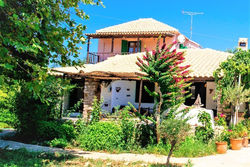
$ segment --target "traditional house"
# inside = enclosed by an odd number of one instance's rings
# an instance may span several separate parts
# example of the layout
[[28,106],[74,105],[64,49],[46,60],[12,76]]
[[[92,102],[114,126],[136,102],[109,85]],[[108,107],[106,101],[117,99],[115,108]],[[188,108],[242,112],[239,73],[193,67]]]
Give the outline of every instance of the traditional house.
[[[61,73],[65,76],[72,77],[76,83],[80,83],[84,85],[83,89],[79,89],[73,96],[65,95],[65,101],[64,106],[67,107],[72,97],[77,98],[83,97],[84,101],[83,110],[85,116],[91,109],[94,96],[99,98],[103,98],[104,102],[102,108],[105,112],[112,112],[114,107],[119,106],[126,106],[130,101],[135,107],[148,111],[152,110],[153,104],[153,99],[142,89],[143,85],[147,85],[151,90],[155,88],[148,82],[141,80],[139,76],[146,75],[141,72],[136,64],[137,57],[141,57],[145,52],[145,46],[149,50],[155,49],[157,38],[161,35],[162,39],[161,43],[171,44],[174,40],[179,42],[174,46],[179,51],[184,51],[186,59],[185,64],[191,65],[190,70],[192,71],[189,75],[194,78],[191,88],[192,96],[184,102],[187,105],[193,105],[199,93],[203,107],[214,110],[218,109],[217,101],[213,100],[215,89],[215,85],[212,71],[216,70],[221,62],[226,60],[231,54],[210,49],[201,49],[200,45],[190,40],[184,36],[176,29],[170,26],[152,19],[140,19],[137,20],[99,30],[92,34],[86,34],[88,38],[87,53],[87,63],[84,68],[65,67],[63,68],[55,68],[54,71]],[[89,43],[92,38],[99,38],[98,48],[98,52],[90,52],[89,47]]]

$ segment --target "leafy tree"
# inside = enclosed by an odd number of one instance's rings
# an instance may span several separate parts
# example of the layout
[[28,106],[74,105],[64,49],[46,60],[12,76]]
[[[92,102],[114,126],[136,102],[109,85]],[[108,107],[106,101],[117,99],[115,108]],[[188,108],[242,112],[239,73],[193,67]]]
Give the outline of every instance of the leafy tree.
[[[79,18],[83,20],[90,19],[83,9],[84,5],[98,5],[103,3],[99,0],[59,0],[55,1],[49,0],[0,0],[0,75],[5,77],[6,81],[19,82],[21,87],[20,91],[17,96],[15,108],[20,122],[21,131],[28,131],[36,128],[35,120],[47,120],[55,118],[55,110],[58,105],[58,98],[67,86],[63,85],[60,80],[49,75],[49,70],[48,65],[54,63],[62,66],[71,65],[76,65],[83,62],[78,60],[80,45],[85,43],[83,32],[87,27],[76,21]],[[53,114],[47,114],[48,112]]]
[[190,130],[191,129],[189,123],[188,125],[186,121],[189,119],[187,119],[171,118],[167,120],[164,120],[161,124],[159,128],[160,130],[161,137],[166,138],[169,142],[171,146],[168,156],[166,164],[167,167],[169,166],[171,156],[174,150],[175,149],[176,149],[181,142],[185,140],[185,139],[188,135]]
[[165,43],[160,49],[159,44],[160,39],[159,37],[157,44],[156,50],[151,52],[146,51],[146,55],[143,56],[143,61],[140,57],[136,63],[140,68],[140,70],[146,74],[142,79],[150,81],[152,83],[154,83],[155,89],[154,91],[150,91],[146,86],[144,88],[150,95],[154,97],[154,103],[155,101],[154,110],[154,118],[156,122],[156,127],[157,141],[158,143],[160,139],[159,128],[161,116],[163,116],[163,111],[169,110],[168,117],[172,117],[177,108],[182,104],[189,95],[186,95],[188,91],[185,91],[185,88],[189,87],[191,83],[186,83],[192,79],[186,76],[189,74],[189,70],[186,69],[191,65],[182,66],[178,65],[184,62],[184,52],[179,52],[177,53],[175,49],[171,50],[172,46],[176,43],[171,44],[167,48]]
[[[230,57],[224,62],[221,63],[219,67],[214,73],[215,80],[216,84],[216,92],[217,96],[221,94],[221,98],[220,101],[222,105],[224,102],[228,102],[232,104],[233,104],[233,101],[236,102],[240,94],[241,94],[240,91],[249,90],[250,86],[249,82],[250,78],[250,50],[246,51],[240,50],[236,50],[238,51],[234,51],[234,55]],[[232,100],[229,99],[233,97],[235,98]],[[247,108],[249,102],[248,101],[246,106]],[[243,84],[243,88],[239,88],[242,86]],[[238,106],[240,102],[236,104]],[[231,113],[233,117],[233,115],[235,113]],[[229,89],[233,89],[234,90],[229,90]],[[248,112],[249,112],[249,108],[248,108]],[[231,94],[234,93],[234,95]]]

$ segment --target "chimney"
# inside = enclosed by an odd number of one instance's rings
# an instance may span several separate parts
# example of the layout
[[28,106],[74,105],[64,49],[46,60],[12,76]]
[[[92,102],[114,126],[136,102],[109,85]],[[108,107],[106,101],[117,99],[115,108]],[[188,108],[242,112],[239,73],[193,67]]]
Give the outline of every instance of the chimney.
[[242,49],[243,50],[248,50],[248,38],[239,38],[238,43],[238,48]]

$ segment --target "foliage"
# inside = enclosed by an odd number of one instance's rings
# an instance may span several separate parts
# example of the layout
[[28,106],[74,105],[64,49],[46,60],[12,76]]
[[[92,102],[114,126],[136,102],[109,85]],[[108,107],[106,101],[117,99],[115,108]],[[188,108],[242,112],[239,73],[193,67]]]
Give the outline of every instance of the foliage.
[[229,57],[226,61],[221,63],[219,67],[214,73],[215,80],[216,84],[217,96],[219,92],[220,94],[221,92],[221,103],[223,103],[226,98],[225,92],[228,87],[234,87],[238,80],[240,74],[241,76],[241,82],[244,86],[244,89],[249,89],[249,84],[250,72],[249,74],[250,68],[250,50],[246,51],[238,50],[233,56]]
[[[84,99],[81,99],[77,101],[73,106],[74,107],[71,107],[65,111],[63,111],[63,115],[67,117],[71,115],[69,114],[76,112],[77,110],[78,112],[81,106],[82,108],[83,100]],[[78,117],[83,117],[81,115]]]
[[50,141],[49,142],[49,146],[52,147],[64,148],[68,145],[68,141],[64,138],[56,138]]
[[207,143],[213,138],[214,134],[213,128],[212,127],[211,118],[210,114],[204,111],[200,111],[202,112],[198,114],[198,122],[201,123],[201,126],[197,126],[195,129],[195,134],[197,138],[202,140],[206,143]]
[[2,75],[0,75],[0,118],[1,122],[3,122],[11,126],[16,126],[18,120],[17,119],[15,114],[14,113],[15,109],[14,105],[15,103],[15,99],[16,95],[19,90],[19,83],[17,82],[12,82],[7,78]]
[[77,136],[81,134],[83,134],[87,127],[87,123],[82,119],[78,119],[75,123],[75,128],[77,135]]
[[247,128],[249,136],[250,134],[250,118],[246,119],[245,119],[241,122],[242,124],[243,125]]
[[[62,101],[62,96],[65,91],[73,88],[73,86],[69,85],[68,81],[60,78],[56,78],[53,76],[48,76],[41,84],[43,88],[38,94],[34,94],[34,92],[30,90],[30,85],[26,82],[21,84],[20,92],[17,93],[15,101],[15,113],[18,119],[17,130],[21,134],[26,138],[31,138],[35,136],[33,135],[38,133],[39,129],[38,125],[40,121],[51,121],[59,119],[61,116],[60,109],[60,105]],[[41,100],[45,98],[47,100]],[[35,88],[34,85],[31,87]]]
[[128,106],[125,106],[124,108],[120,110],[121,130],[122,130],[123,138],[123,142],[127,144],[124,145],[125,149],[129,149],[129,148],[134,146],[135,144],[136,146],[137,138],[136,139],[137,131],[137,123],[133,120],[130,119],[134,118],[134,117],[130,111],[132,109]]
[[70,141],[75,138],[76,138],[76,131],[74,127],[72,122],[67,122],[45,121],[42,121],[38,122],[37,134],[32,134],[35,135],[37,140],[42,141],[47,141],[52,140],[56,138],[60,138]]
[[210,142],[207,144],[205,143],[201,140],[199,140],[192,136],[187,136],[184,141],[177,147],[179,148],[175,150],[173,154],[176,157],[198,157],[210,155],[216,153],[215,146],[214,142]]
[[0,129],[5,128],[11,128],[11,126],[6,123],[2,122],[0,122]]
[[213,119],[215,119],[215,125],[220,126],[226,127],[227,126],[226,122],[225,118],[226,120],[226,115],[225,114],[221,114]]
[[190,125],[186,123],[186,121],[180,119],[176,119],[170,118],[172,119],[165,120],[164,119],[159,128],[160,130],[161,137],[166,139],[170,144],[171,146],[168,156],[166,165],[169,166],[169,161],[171,156],[173,152],[177,147],[180,142],[184,141],[186,137],[187,137],[190,130]]
[[78,142],[79,142],[81,147],[86,150],[108,150],[110,151],[114,149],[121,148],[122,148],[123,143],[122,139],[123,139],[122,129],[121,128],[118,124],[111,122],[97,122],[94,124],[88,125],[86,129],[78,138]]
[[143,60],[138,57],[138,61],[136,63],[139,67],[141,71],[147,74],[141,78],[147,80],[155,85],[155,90],[151,92],[147,87],[144,87],[149,94],[149,95],[154,97],[155,104],[154,105],[154,117],[156,124],[156,128],[157,142],[159,142],[160,138],[159,132],[160,118],[163,112],[169,108],[168,117],[171,117],[173,112],[175,111],[177,107],[185,101],[185,98],[187,98],[185,89],[191,85],[186,83],[191,79],[186,76],[190,71],[186,69],[190,67],[190,65],[182,66],[179,65],[185,60],[184,56],[184,52],[179,52],[177,53],[175,49],[171,51],[171,48],[177,43],[173,43],[167,47],[164,43],[161,48],[159,48],[160,38],[159,38],[157,43],[156,50],[153,50],[152,53],[147,51],[145,55],[143,56]]
[[[229,57],[226,61],[221,63],[218,69],[214,72],[214,76],[216,84],[216,96],[221,98],[220,99],[221,104],[226,103],[230,106],[231,105],[235,106],[235,112],[231,111],[232,120],[231,118],[232,124],[234,124],[238,123],[238,115],[239,105],[245,102],[249,104],[250,89],[249,84],[250,72],[249,74],[250,68],[250,50],[246,51],[241,50],[237,50],[234,54],[233,56]],[[249,111],[248,109],[248,113],[249,115]]]
[[[61,94],[65,89],[60,79],[51,76],[48,66],[53,64],[62,66],[71,65],[81,65],[82,63],[78,58],[80,46],[86,42],[83,34],[86,27],[80,23],[77,23],[76,19],[88,19],[89,17],[83,10],[83,5],[97,5],[102,4],[100,0],[74,0],[60,1],[28,0],[29,1],[17,0],[3,0],[0,6],[0,16],[1,20],[0,25],[0,76],[3,77],[6,83],[12,85],[19,82],[20,90],[15,96],[15,103],[9,100],[9,104],[14,104],[15,113],[18,120],[16,124],[18,131],[26,137],[31,138],[37,133],[38,121],[50,121],[57,118],[60,114],[59,110]],[[7,96],[5,92],[1,91],[0,96],[1,102],[3,96]],[[8,107],[6,111],[12,113],[12,105],[10,110]]]
[[222,132],[217,135],[215,135],[215,140],[218,142],[226,142],[224,141],[228,142],[230,137],[229,136],[229,131],[226,129],[225,128]]
[[100,122],[98,121],[100,121],[102,108],[101,108],[103,103],[103,99],[102,98],[99,102],[97,98],[98,97],[94,97],[93,103],[92,105],[91,118],[90,123]]
[[228,131],[230,139],[231,138],[236,139],[241,138],[247,136],[248,131],[247,127],[243,126],[245,125],[241,123],[236,124],[238,125],[232,126]]

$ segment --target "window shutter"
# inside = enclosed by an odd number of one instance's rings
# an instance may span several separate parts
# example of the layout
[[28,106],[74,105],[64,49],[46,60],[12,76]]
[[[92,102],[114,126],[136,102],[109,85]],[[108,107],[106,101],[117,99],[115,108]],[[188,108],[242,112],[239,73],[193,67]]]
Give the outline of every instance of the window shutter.
[[141,52],[141,39],[139,42],[139,52]]
[[122,40],[121,53],[125,53],[128,52],[128,41],[124,40]]

